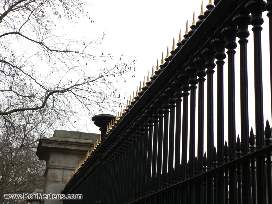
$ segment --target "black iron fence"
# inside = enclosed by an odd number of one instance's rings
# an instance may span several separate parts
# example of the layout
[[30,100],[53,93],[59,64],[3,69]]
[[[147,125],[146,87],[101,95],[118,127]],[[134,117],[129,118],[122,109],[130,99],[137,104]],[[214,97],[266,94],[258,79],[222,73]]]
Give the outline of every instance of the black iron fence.
[[[272,0],[265,2],[261,0],[222,0],[215,2],[215,6],[210,4],[191,29],[177,45],[170,55],[136,96],[122,115],[113,123],[104,140],[97,147],[71,179],[64,189],[63,193],[82,193],[85,199],[81,201],[65,201],[65,203],[137,204],[177,203],[184,204],[272,204],[272,171],[271,167],[272,149],[271,129],[268,121],[264,124],[263,90],[262,67],[262,46],[261,39],[263,18],[269,18],[269,36],[271,41],[272,26]],[[248,54],[247,47],[250,33],[253,35],[254,53],[254,96],[250,96],[250,100],[255,100],[255,107],[249,107],[248,84]],[[249,119],[249,108],[255,109],[255,126],[250,132]],[[241,124],[240,137],[236,133],[236,112],[240,109]],[[237,108],[236,92],[239,85],[240,101]],[[224,93],[224,78],[227,74],[227,93]],[[270,43],[270,55],[266,53],[272,60],[272,40]],[[235,82],[235,76],[238,72],[240,76],[239,83]],[[264,94],[271,95],[271,90],[264,90]],[[272,76],[272,63],[270,63],[270,79]],[[227,124],[224,120],[227,106]],[[268,17],[261,15],[268,10]],[[239,64],[235,63],[235,57],[239,58]],[[217,98],[214,97],[215,85]],[[249,32],[250,25],[253,32]],[[227,136],[224,129],[228,130]],[[229,70],[225,74],[224,69]]]

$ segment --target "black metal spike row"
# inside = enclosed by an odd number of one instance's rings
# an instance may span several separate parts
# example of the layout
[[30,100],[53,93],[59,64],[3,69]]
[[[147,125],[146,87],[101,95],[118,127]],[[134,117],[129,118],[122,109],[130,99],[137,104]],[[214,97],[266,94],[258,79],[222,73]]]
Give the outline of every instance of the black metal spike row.
[[[208,204],[270,204],[272,199],[271,189],[272,179],[271,162],[272,146],[271,129],[268,121],[264,124],[263,92],[262,65],[262,51],[261,40],[263,19],[261,15],[267,8],[271,34],[271,10],[272,0],[268,0],[266,6],[262,0],[240,0],[232,1],[222,0],[215,1],[215,5],[208,5],[204,15],[200,15],[197,22],[191,26],[191,31],[185,34],[185,38],[174,47],[169,57],[156,70],[150,81],[145,84],[122,115],[120,119],[106,135],[105,139],[100,143],[74,175],[64,189],[63,193],[84,193],[84,201],[64,201],[64,204],[75,203],[86,203],[155,204],[182,203],[195,204],[199,203]],[[253,28],[254,57],[255,113],[255,127],[249,131],[248,82],[248,56],[247,46],[250,33],[248,29],[250,23]],[[240,113],[236,113],[237,107],[237,84],[235,75],[240,72]],[[236,135],[236,114],[241,115],[241,135]],[[228,82],[227,93],[224,93],[224,80],[226,75]],[[217,83],[217,99],[214,95],[214,83]],[[240,50],[238,57],[236,53],[236,39]],[[215,70],[217,75],[217,81],[213,82]],[[239,57],[239,66],[234,62]],[[223,121],[227,113],[228,122]],[[227,127],[229,135],[224,135]]]

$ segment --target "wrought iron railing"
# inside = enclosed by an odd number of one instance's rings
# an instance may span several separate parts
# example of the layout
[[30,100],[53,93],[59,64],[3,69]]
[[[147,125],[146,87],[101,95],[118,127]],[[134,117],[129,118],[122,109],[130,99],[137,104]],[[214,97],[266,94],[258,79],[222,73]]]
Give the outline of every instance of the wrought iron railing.
[[[262,14],[268,10],[270,40],[272,32],[272,0],[265,2],[261,0],[223,0],[215,2],[215,6],[209,4],[205,13],[201,14],[198,21],[177,45],[176,47],[155,72],[151,79],[139,92],[123,114],[115,121],[111,123],[112,127],[107,132],[104,139],[96,148],[67,184],[63,193],[82,193],[85,198],[81,201],[65,201],[64,203],[136,204],[179,203],[200,204],[272,204],[272,171],[271,167],[272,147],[271,129],[268,121],[264,124],[262,64],[262,49],[261,36],[263,20]],[[252,30],[254,49],[254,89],[255,95],[249,98],[255,101],[255,107],[249,107],[248,87],[248,55],[247,46],[250,33],[248,25],[252,26]],[[240,104],[239,105],[241,121],[241,136],[236,136],[236,110],[238,110],[235,91],[239,85]],[[250,132],[249,121],[249,108],[255,109],[255,127]],[[224,77],[227,73],[227,93],[224,93]],[[239,84],[235,80],[236,73],[240,73]],[[272,59],[272,41],[270,41],[270,60]],[[265,95],[271,95],[271,90],[264,90]],[[235,57],[239,54],[239,64],[235,63]],[[226,107],[228,122],[224,122]],[[216,85],[217,98],[214,97]],[[272,62],[269,68],[272,74]],[[227,67],[228,73],[222,72]],[[227,128],[228,134],[224,134]],[[240,51],[236,54],[238,47]]]

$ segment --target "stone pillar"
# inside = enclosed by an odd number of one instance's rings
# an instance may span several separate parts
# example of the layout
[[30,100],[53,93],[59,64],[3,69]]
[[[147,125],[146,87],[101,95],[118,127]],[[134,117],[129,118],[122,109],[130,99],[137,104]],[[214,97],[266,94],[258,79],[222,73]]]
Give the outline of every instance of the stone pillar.
[[107,129],[107,125],[111,120],[115,118],[115,116],[108,114],[98,114],[100,115],[95,115],[92,119],[93,122],[94,120],[94,124],[100,128],[101,134],[101,140],[103,141],[105,138]]
[[[96,142],[96,141],[101,136],[98,134],[70,131],[56,130],[52,138],[44,138],[40,139],[38,147],[36,153],[40,160],[45,160],[46,162],[45,180],[44,193],[60,193],[73,174],[75,170],[79,165],[86,157],[87,152],[91,150]],[[59,204],[63,202],[54,200],[45,200],[43,204]]]

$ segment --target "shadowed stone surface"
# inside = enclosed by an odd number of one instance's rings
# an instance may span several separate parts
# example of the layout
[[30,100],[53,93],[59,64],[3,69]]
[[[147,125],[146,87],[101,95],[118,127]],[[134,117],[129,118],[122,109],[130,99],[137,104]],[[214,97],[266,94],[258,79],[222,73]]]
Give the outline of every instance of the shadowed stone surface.
[[[43,138],[39,140],[38,148],[36,153],[40,160],[46,160],[45,180],[44,191],[46,193],[61,193],[65,185],[69,180],[75,170],[81,162],[85,159],[87,152],[92,150],[93,147],[96,142],[96,140],[100,138],[100,134],[78,132],[72,131],[56,130],[51,138]],[[46,200],[43,204],[59,204],[63,202],[54,200]]]

